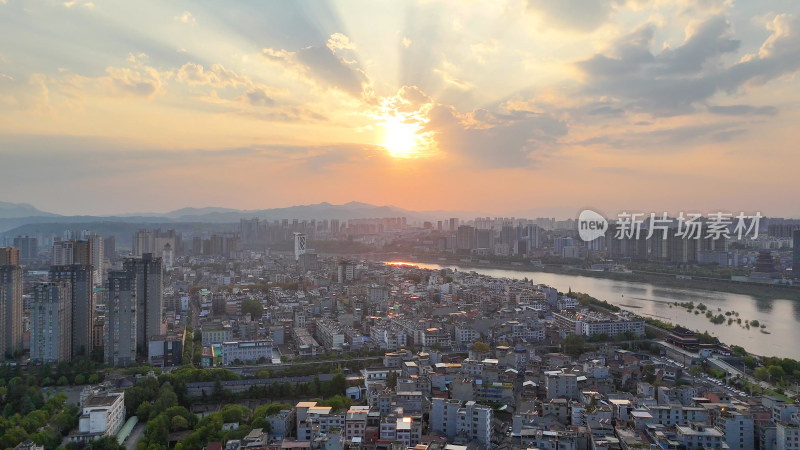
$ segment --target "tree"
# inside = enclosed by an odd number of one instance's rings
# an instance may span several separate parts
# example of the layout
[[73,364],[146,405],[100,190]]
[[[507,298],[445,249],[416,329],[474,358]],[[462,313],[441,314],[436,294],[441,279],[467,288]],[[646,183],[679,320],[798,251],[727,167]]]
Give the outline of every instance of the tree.
[[174,432],[177,431],[181,431],[185,430],[189,428],[189,424],[188,420],[183,417],[179,415],[175,415],[171,421],[170,430]]
[[249,313],[254,321],[255,320],[260,319],[263,314],[263,307],[259,301],[254,299],[248,299],[243,301],[241,309],[241,313],[244,315]]
[[398,376],[397,373],[392,371],[388,373],[387,378],[386,384],[388,388],[395,389],[397,385]]
[[764,381],[768,380],[770,375],[769,370],[765,367],[759,367],[754,370],[754,377],[759,380]]
[[772,378],[772,380],[776,381],[780,380],[785,377],[785,372],[783,368],[783,367],[776,365],[772,365],[767,368],[769,374]]
[[81,385],[85,384],[86,380],[85,381],[85,376],[81,374],[79,374],[75,376],[74,380],[74,384],[77,385]]
[[338,373],[330,380],[330,393],[333,395],[344,395],[347,387],[347,383],[346,379],[342,373]]
[[567,354],[575,357],[580,356],[584,352],[585,346],[585,339],[583,336],[575,334],[570,334],[564,339],[563,344],[563,351]]
[[485,343],[480,341],[476,341],[473,345],[472,348],[474,351],[482,353],[488,352],[491,350],[489,346]]

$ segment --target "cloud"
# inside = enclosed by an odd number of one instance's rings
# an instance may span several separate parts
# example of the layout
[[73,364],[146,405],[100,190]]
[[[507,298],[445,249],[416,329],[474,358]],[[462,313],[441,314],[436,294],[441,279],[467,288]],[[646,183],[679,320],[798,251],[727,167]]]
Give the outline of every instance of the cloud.
[[179,22],[186,24],[194,25],[196,24],[196,20],[194,16],[188,11],[184,11],[180,16],[175,16],[174,19]]
[[235,87],[242,85],[247,86],[252,86],[253,82],[248,77],[239,75],[237,72],[226,68],[220,64],[212,64],[208,70],[204,69],[203,65],[189,62],[180,67],[176,75],[176,79],[181,82],[184,82],[191,86],[204,85],[209,85],[218,88],[230,86]]
[[625,3],[621,0],[594,0],[590,1],[578,0],[527,0],[527,10],[541,16],[543,20],[541,22],[546,26],[552,26],[565,27],[577,31],[587,32],[595,30],[608,20],[612,12],[619,6]]
[[727,106],[709,106],[708,110],[714,114],[734,116],[745,115],[763,115],[772,116],[778,113],[777,107],[769,106],[758,107],[749,105],[729,105]]
[[474,88],[473,84],[469,82],[461,80],[453,76],[447,72],[443,69],[436,68],[432,71],[440,76],[445,83],[451,86],[453,86],[461,90],[469,90]]
[[455,107],[437,102],[416,86],[403,86],[395,96],[384,98],[382,116],[395,117],[407,123],[420,125],[420,138],[423,146],[430,145],[438,152],[471,165],[486,168],[505,168],[530,167],[537,157],[542,157],[558,147],[560,139],[568,133],[566,122],[548,113],[507,103],[495,105],[491,111],[487,109],[477,109],[464,113],[459,112]]
[[265,90],[257,88],[254,88],[244,93],[244,96],[249,104],[253,106],[271,106],[275,104],[274,100],[266,94]]
[[576,145],[589,146],[599,145],[614,149],[621,149],[641,151],[651,151],[655,149],[677,151],[690,150],[694,145],[710,143],[728,142],[734,137],[741,136],[748,133],[747,123],[738,121],[729,121],[727,122],[715,122],[693,125],[671,125],[639,132],[623,131],[597,135],[587,139],[575,142]]
[[694,112],[695,104],[706,102],[719,91],[731,93],[748,84],[758,85],[782,75],[796,72],[800,67],[800,24],[796,18],[786,15],[778,15],[766,26],[772,33],[757,53],[747,55],[737,62],[728,65],[722,57],[738,50],[741,43],[731,37],[730,25],[723,16],[714,16],[699,24],[680,46],[673,49],[668,47],[657,53],[651,52],[656,28],[653,24],[645,24],[615,42],[608,53],[599,53],[576,64],[585,76],[584,91],[590,95],[609,96],[623,100],[627,109],[658,115],[674,115]]
[[[189,62],[180,67],[176,76],[176,80],[185,83],[190,86],[209,86],[219,89],[223,89],[228,87],[237,88],[243,87],[241,94],[235,97],[220,97],[218,92],[214,91],[201,99],[221,106],[226,106],[231,110],[236,110],[250,114],[246,111],[241,111],[241,106],[262,107],[271,107],[276,105],[275,96],[283,95],[284,92],[261,83],[257,83],[247,76],[238,73],[219,64],[212,64],[209,69],[205,69],[203,65]],[[300,115],[287,115],[281,120],[289,120],[293,117],[298,119]],[[284,117],[271,115],[270,120],[276,117]]]
[[339,33],[335,33],[330,36],[327,42],[326,46],[334,53],[340,50],[354,50],[355,46],[349,39],[346,35]]
[[[143,172],[157,171],[165,175],[186,176],[188,172],[206,171],[209,166],[232,164],[243,167],[289,167],[299,170],[311,170],[332,171],[345,165],[369,166],[388,162],[389,158],[381,147],[355,143],[336,143],[320,145],[259,145],[214,149],[199,148],[184,150],[176,150],[147,146],[135,141],[91,136],[0,134],[0,156],[5,163],[0,168],[0,174],[4,179],[25,185],[46,185],[60,183],[76,183],[92,179],[99,180],[128,175],[136,177]],[[24,168],[38,164],[45,157],[50,163],[35,174]]]
[[164,92],[164,86],[167,80],[172,76],[172,72],[167,71],[162,72],[155,68],[144,63],[143,61],[147,56],[143,54],[135,55],[130,53],[128,60],[130,67],[106,67],[107,76],[97,78],[96,81],[106,88],[107,91],[115,95],[124,96],[136,96],[149,98],[153,98],[156,94],[160,94]]
[[309,46],[296,51],[278,50],[271,48],[264,48],[261,53],[264,58],[300,75],[318,86],[336,89],[356,97],[366,95],[371,85],[371,81],[357,62],[346,57],[356,48],[345,35],[338,33],[333,33],[325,46]]

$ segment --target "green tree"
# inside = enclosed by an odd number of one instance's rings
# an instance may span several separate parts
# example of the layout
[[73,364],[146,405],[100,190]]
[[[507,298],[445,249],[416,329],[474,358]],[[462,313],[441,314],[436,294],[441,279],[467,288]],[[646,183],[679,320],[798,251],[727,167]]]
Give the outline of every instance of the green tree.
[[770,374],[766,367],[759,367],[754,370],[754,372],[753,376],[757,379],[763,381],[769,380]]
[[473,344],[472,348],[474,351],[482,353],[488,352],[492,349],[486,343],[479,341],[477,341]]
[[171,421],[170,430],[174,432],[175,431],[181,431],[185,430],[189,428],[189,424],[188,420],[178,414],[177,416],[173,417]]
[[772,365],[767,368],[769,374],[772,378],[773,381],[778,381],[784,378],[786,374],[783,368],[783,367],[776,365]]
[[398,376],[396,372],[393,371],[388,373],[387,378],[386,384],[388,388],[394,389],[396,388],[398,379]]
[[342,373],[337,373],[330,381],[330,395],[344,395],[347,387],[347,383],[346,379]]
[[261,318],[263,314],[263,307],[261,303],[257,300],[253,299],[247,299],[242,302],[241,312],[243,316],[244,315],[250,313],[253,320],[257,320]]
[[570,334],[564,339],[562,344],[564,353],[565,353],[574,357],[580,356],[584,352],[585,348],[585,339],[583,336],[575,334]]

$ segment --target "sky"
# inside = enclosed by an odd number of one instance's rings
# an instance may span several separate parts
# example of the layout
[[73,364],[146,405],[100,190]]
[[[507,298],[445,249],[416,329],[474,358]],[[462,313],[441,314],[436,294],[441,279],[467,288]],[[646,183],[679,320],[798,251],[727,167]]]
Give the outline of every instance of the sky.
[[800,2],[761,0],[570,0],[446,1],[350,0],[337,2],[235,1],[0,0],[0,201],[23,202],[60,214],[112,214],[210,206],[255,209],[315,203],[356,201],[421,210],[465,210],[507,215],[574,217],[586,207],[605,212],[756,211],[773,216],[800,216],[800,151]]

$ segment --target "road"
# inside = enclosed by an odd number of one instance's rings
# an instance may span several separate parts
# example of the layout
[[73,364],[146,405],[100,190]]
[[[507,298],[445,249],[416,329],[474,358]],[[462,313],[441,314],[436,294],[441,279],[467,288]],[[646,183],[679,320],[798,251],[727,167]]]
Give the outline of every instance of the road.
[[141,438],[146,427],[146,423],[140,422],[133,429],[128,437],[124,442],[126,450],[136,450],[137,445]]

